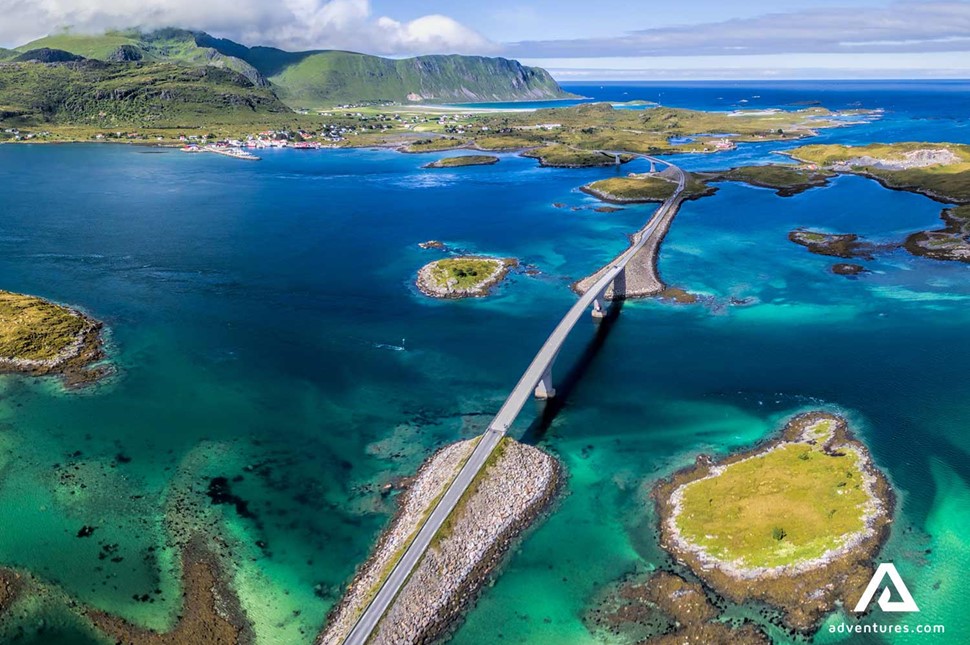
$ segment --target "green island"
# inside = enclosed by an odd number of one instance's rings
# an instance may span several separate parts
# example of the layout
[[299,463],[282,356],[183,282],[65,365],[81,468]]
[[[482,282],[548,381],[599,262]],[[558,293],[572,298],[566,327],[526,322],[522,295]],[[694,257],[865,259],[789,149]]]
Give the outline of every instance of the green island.
[[803,165],[799,166],[770,164],[738,167],[727,170],[696,173],[700,179],[711,182],[728,181],[746,183],[753,186],[775,189],[778,195],[784,197],[791,196],[805,191],[811,188],[827,185],[830,178],[836,176],[835,172],[810,167]]
[[424,168],[430,168],[434,169],[445,168],[451,168],[471,166],[493,165],[499,162],[499,158],[494,156],[486,155],[467,155],[463,156],[447,157],[425,165]]
[[[545,167],[566,168],[580,168],[612,166],[617,165],[617,156],[594,151],[578,149],[570,146],[559,144],[550,144],[522,152],[522,156],[538,159],[541,165]],[[627,163],[633,159],[633,155],[621,154],[618,159],[620,164]]]
[[105,374],[106,368],[90,367],[103,358],[101,335],[102,324],[81,312],[34,296],[0,291],[0,370],[31,375],[60,375],[68,386],[75,387],[96,380]]
[[756,449],[716,462],[704,456],[693,466],[660,483],[653,492],[661,520],[661,545],[719,593],[733,601],[761,600],[782,610],[789,628],[810,633],[837,602],[859,597],[872,572],[871,562],[888,534],[894,501],[886,478],[874,466],[865,445],[852,437],[845,419],[825,412],[811,412],[795,416],[785,427],[780,438]]
[[421,292],[431,297],[454,299],[472,297],[482,297],[488,295],[495,286],[502,282],[511,268],[518,264],[517,260],[510,258],[497,258],[477,256],[463,256],[452,258],[446,258],[429,263],[420,269],[417,276],[416,285]]
[[[676,188],[676,183],[661,174],[638,174],[632,173],[624,177],[617,177],[596,181],[581,187],[582,191],[608,202],[621,204],[632,203],[663,202],[673,194]],[[692,174],[689,173],[683,194],[684,199],[695,199],[712,194],[717,191]]]

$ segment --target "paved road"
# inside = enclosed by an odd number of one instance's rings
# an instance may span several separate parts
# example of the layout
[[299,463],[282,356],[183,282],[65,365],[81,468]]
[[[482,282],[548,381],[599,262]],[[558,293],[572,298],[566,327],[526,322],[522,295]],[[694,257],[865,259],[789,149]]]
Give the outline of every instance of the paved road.
[[[365,645],[424,554],[434,537],[525,405],[532,397],[540,380],[551,368],[561,348],[575,325],[620,273],[651,236],[659,223],[676,202],[685,185],[686,175],[674,165],[649,157],[644,158],[673,168],[678,174],[678,189],[655,212],[641,233],[638,242],[616,259],[609,269],[569,310],[545,342],[492,422],[473,452],[393,570],[345,640],[343,645]],[[617,154],[612,151],[602,151],[607,154]]]

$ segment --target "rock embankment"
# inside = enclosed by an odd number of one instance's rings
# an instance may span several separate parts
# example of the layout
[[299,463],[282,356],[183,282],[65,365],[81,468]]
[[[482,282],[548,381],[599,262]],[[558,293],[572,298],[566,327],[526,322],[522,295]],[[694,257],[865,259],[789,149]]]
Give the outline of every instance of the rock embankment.
[[[518,535],[535,521],[553,498],[559,486],[561,470],[558,460],[539,449],[505,439],[465,495],[375,631],[372,642],[376,644],[429,643],[442,636],[469,605]],[[316,642],[320,645],[336,645],[342,642],[437,500],[457,474],[476,444],[473,440],[450,445],[437,453],[423,465],[409,490],[405,493],[398,515],[380,539],[372,557],[357,574],[340,604],[332,612],[327,626]]]

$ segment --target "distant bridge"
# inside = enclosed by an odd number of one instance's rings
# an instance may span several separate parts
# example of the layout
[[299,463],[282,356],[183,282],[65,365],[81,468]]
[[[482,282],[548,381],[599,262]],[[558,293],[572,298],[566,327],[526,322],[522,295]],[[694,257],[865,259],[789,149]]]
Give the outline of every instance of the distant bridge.
[[[624,280],[626,266],[651,238],[670,210],[678,205],[680,196],[685,187],[686,177],[682,170],[672,164],[647,156],[642,156],[651,162],[651,171],[655,171],[655,163],[664,164],[676,174],[678,183],[675,192],[656,210],[647,224],[639,233],[636,243],[613,261],[599,278],[568,311],[544,343],[491,423],[473,452],[359,619],[344,642],[344,645],[365,645],[418,564],[441,527],[530,398],[548,399],[556,395],[552,380],[552,369],[559,353],[568,336],[587,309],[592,309],[593,318],[603,318],[607,314],[604,305],[606,292],[613,283],[619,284]],[[620,152],[600,151],[604,154],[614,155],[618,163]]]

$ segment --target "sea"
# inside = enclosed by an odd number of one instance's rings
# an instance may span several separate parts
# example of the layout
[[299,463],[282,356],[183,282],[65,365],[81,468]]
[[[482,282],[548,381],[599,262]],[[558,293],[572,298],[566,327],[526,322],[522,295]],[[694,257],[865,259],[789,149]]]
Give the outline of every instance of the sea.
[[[77,306],[104,322],[112,376],[93,388],[66,392],[57,380],[0,376],[0,565],[32,573],[37,589],[0,627],[0,643],[101,643],[66,607],[73,602],[111,612],[144,627],[165,631],[181,611],[178,553],[172,546],[175,498],[194,510],[181,521],[225,542],[231,577],[261,644],[309,644],[396,507],[396,485],[439,447],[482,432],[553,327],[576,299],[569,285],[612,259],[656,207],[642,204],[603,214],[581,184],[648,167],[638,160],[621,169],[549,169],[510,153],[493,166],[427,171],[422,165],[451,153],[408,155],[388,150],[263,150],[259,163],[139,145],[0,145],[0,288]],[[717,195],[684,204],[658,255],[664,282],[701,295],[697,305],[632,300],[605,326],[587,318],[578,325],[556,363],[557,401],[528,405],[511,433],[557,455],[568,472],[563,494],[542,522],[524,536],[450,639],[456,645],[626,643],[588,629],[583,618],[612,582],[672,565],[658,544],[651,488],[702,454],[722,456],[772,437],[795,412],[821,408],[845,414],[891,481],[898,500],[891,535],[878,560],[894,563],[921,610],[918,614],[871,613],[860,622],[907,626],[909,635],[846,637],[830,630],[856,618],[840,608],[820,627],[815,643],[966,643],[970,638],[964,578],[970,562],[970,266],[887,251],[864,263],[870,272],[854,279],[831,274],[833,259],[811,254],[786,238],[798,226],[896,243],[912,232],[940,226],[942,203],[846,175],[791,198],[738,183],[719,183]],[[899,141],[970,142],[970,81],[568,84],[588,101],[643,101],[704,110],[829,108],[882,110],[877,117],[822,131],[812,142],[858,144]],[[488,298],[446,302],[426,298],[412,286],[419,267],[452,252],[515,257],[525,266]],[[799,142],[741,144],[733,152],[669,157],[687,170],[701,170],[785,160],[776,153]],[[765,620],[761,606],[725,604],[727,617],[759,621],[777,643],[801,642]],[[912,633],[923,624],[944,624],[943,636]],[[419,242],[444,241],[449,250],[421,250]],[[506,107],[553,107],[570,101]]]

